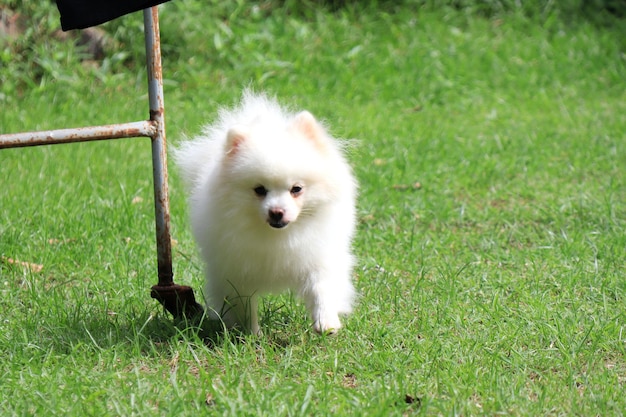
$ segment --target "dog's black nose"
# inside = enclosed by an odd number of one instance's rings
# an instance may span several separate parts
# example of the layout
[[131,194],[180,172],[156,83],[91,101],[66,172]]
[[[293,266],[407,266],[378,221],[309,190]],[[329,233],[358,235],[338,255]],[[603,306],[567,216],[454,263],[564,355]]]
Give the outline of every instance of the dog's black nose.
[[280,222],[282,219],[284,215],[284,210],[282,209],[270,209],[269,212],[269,217],[270,221],[275,222]]
[[275,208],[268,211],[268,221],[269,225],[275,228],[282,228],[288,225],[289,222],[284,220],[284,210],[279,208]]

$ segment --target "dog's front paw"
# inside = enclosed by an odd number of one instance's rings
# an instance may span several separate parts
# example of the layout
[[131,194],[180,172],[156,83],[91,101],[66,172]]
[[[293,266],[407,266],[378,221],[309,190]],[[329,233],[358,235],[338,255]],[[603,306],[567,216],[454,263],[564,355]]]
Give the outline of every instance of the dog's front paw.
[[251,334],[259,336],[262,336],[263,334],[257,321],[256,320],[252,322],[250,327],[249,330]]
[[342,326],[339,318],[337,314],[332,315],[328,315],[324,317],[319,317],[314,320],[313,327],[317,333],[322,334],[333,335],[337,333]]

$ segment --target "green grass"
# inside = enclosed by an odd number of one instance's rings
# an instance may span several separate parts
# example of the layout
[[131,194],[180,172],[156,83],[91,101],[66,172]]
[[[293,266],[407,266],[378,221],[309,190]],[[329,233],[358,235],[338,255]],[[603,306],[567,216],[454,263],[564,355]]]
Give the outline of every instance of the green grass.
[[[354,279],[362,298],[338,337],[320,337],[311,331],[304,307],[289,295],[265,297],[261,313],[264,336],[209,335],[192,324],[175,323],[148,294],[156,279],[150,152],[147,138],[0,151],[0,357],[0,409],[3,415],[495,415],[623,415],[626,408],[626,51],[623,20],[565,19],[554,9],[539,17],[504,11],[487,15],[466,9],[388,5],[347,5],[335,11],[319,7],[283,10],[269,3],[234,2],[208,10],[197,1],[167,3],[162,12],[167,127],[170,143],[197,132],[221,104],[232,104],[246,85],[272,93],[295,108],[307,108],[326,121],[336,135],[361,141],[350,155],[360,182],[359,227],[354,247],[359,260]],[[98,69],[78,64],[71,46],[52,44],[53,52],[38,59],[48,65],[32,67],[3,58],[0,70],[0,132],[7,132],[139,120],[148,116],[141,50],[139,13],[104,26],[117,39],[124,56],[111,54]],[[194,286],[198,297],[202,283],[201,268],[189,229],[181,180],[172,166],[170,182],[176,282]],[[40,272],[9,262],[8,258],[44,266]],[[60,66],[50,56],[67,61]]]

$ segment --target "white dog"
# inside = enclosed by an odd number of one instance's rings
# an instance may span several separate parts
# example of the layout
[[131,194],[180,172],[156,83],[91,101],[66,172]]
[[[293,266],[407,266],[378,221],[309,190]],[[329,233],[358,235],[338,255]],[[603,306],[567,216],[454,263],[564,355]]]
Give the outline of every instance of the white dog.
[[350,313],[355,295],[351,275],[354,261],[350,248],[355,226],[355,202],[357,185],[340,145],[309,112],[289,113],[267,96],[246,92],[239,107],[232,110],[220,110],[218,121],[205,127],[202,136],[183,143],[174,151],[174,157],[188,186],[191,221],[194,234],[206,267],[205,297],[208,309],[214,317],[218,315],[228,327],[238,327],[259,334],[257,297],[261,294],[291,289],[304,299],[316,331],[332,333],[341,327],[339,315]]

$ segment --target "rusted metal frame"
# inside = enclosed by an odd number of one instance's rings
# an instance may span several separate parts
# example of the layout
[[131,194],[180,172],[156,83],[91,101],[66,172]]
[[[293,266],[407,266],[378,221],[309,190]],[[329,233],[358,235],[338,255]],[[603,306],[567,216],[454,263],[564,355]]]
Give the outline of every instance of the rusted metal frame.
[[152,143],[153,177],[154,191],[158,264],[158,284],[152,287],[151,296],[156,299],[171,313],[176,317],[185,316],[191,316],[201,312],[202,308],[196,301],[191,287],[174,284],[173,279],[169,205],[168,188],[167,157],[164,110],[164,103],[160,41],[160,34],[158,22],[158,6],[148,9],[144,9],[144,24],[150,110],[150,120],[156,124],[156,133],[151,137]]
[[156,123],[149,121],[132,122],[128,123],[78,128],[60,129],[54,130],[5,134],[0,135],[0,149],[22,147],[79,142],[102,140],[137,137],[150,137],[154,136],[157,129]]
[[147,68],[148,76],[150,112],[150,120],[120,124],[8,134],[0,134],[0,149],[113,139],[137,137],[150,137],[152,142],[153,181],[154,187],[158,277],[158,284],[151,288],[151,296],[159,301],[174,317],[190,316],[203,312],[202,308],[196,301],[191,287],[178,285],[173,282],[172,253],[171,243],[166,144],[160,38],[158,20],[158,6],[143,10]]

